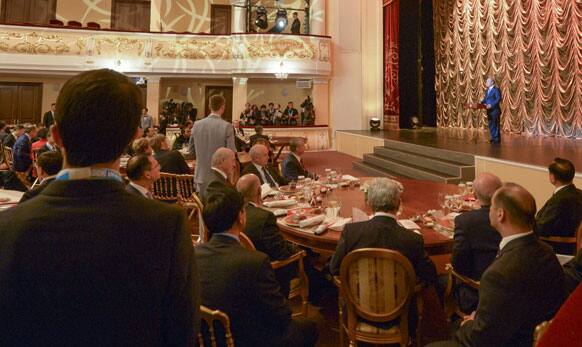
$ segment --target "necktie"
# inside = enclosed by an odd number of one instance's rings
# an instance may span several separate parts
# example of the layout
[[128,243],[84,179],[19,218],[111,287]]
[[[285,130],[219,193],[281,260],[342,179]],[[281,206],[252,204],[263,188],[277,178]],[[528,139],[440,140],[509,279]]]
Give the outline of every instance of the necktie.
[[266,179],[268,184],[271,186],[276,186],[276,184],[272,177],[271,176],[268,171],[265,167],[262,167],[263,173]]

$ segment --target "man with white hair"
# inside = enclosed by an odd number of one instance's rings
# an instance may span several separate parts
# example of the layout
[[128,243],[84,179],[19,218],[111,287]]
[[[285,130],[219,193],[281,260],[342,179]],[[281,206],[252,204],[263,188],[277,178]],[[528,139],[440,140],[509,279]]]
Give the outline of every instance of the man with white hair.
[[246,166],[242,174],[254,174],[259,178],[261,185],[267,183],[273,187],[276,187],[288,184],[288,181],[281,176],[278,172],[268,165],[269,157],[269,150],[264,144],[256,144],[251,147],[249,153],[252,163]]
[[374,212],[373,218],[368,221],[346,224],[335,252],[330,261],[330,270],[333,275],[338,275],[341,263],[344,257],[352,251],[363,248],[384,248],[400,252],[410,261],[420,282],[426,284],[435,285],[437,280],[435,266],[428,256],[424,249],[423,237],[397,224],[396,215],[401,204],[401,186],[399,182],[386,178],[375,178],[370,182],[366,200]]
[[199,192],[202,199],[205,200],[208,195],[210,190],[219,190],[227,186],[233,188],[234,187],[230,180],[233,176],[236,169],[236,160],[234,151],[226,147],[222,147],[217,149],[211,158],[211,169],[209,174],[205,176]]
[[502,98],[501,90],[496,86],[493,78],[489,77],[486,81],[486,85],[487,89],[483,98],[480,103],[485,105],[487,112],[488,125],[490,134],[490,143],[499,144],[501,143],[500,131],[501,109],[500,105]]

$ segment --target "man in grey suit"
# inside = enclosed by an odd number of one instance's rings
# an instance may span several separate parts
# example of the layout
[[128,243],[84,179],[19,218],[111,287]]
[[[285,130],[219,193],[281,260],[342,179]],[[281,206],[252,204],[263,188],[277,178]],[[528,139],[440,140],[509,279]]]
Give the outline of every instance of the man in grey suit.
[[207,117],[199,121],[195,122],[189,142],[189,153],[196,153],[195,181],[200,191],[203,182],[205,181],[205,177],[209,175],[211,170],[211,160],[212,156],[218,148],[225,147],[231,149],[236,153],[234,130],[233,125],[221,119],[225,109],[225,100],[223,96],[219,95],[212,95],[209,100],[209,105],[211,112]]

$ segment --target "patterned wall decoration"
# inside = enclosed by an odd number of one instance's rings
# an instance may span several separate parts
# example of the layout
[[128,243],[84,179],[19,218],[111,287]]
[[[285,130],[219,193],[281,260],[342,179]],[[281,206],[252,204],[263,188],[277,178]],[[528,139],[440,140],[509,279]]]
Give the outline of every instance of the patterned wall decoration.
[[437,110],[438,127],[484,128],[486,120],[483,111],[465,109],[465,103],[481,101],[484,91],[484,82],[487,76],[494,76],[504,95],[502,106],[502,129],[507,132],[549,135],[582,138],[582,2],[578,0],[433,0],[434,8]]
[[56,10],[56,18],[65,22],[73,20],[86,24],[88,22],[96,22],[100,24],[102,28],[110,28],[111,22],[111,16],[112,0],[58,0]]

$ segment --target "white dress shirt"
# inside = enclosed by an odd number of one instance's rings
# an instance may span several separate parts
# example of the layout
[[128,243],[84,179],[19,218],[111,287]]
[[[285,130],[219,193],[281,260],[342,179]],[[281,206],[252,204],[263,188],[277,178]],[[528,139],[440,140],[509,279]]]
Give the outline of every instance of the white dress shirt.
[[141,193],[145,197],[149,199],[152,199],[151,194],[148,189],[145,188],[133,182],[130,182],[129,185],[130,185]]
[[509,242],[519,238],[527,236],[533,233],[533,230],[525,233],[521,233],[505,237],[503,237],[500,243],[499,248],[500,252]]
[[396,216],[393,214],[387,212],[383,212],[379,211],[380,212],[375,212],[373,215],[373,217],[380,216],[384,216],[392,218],[396,220]]

